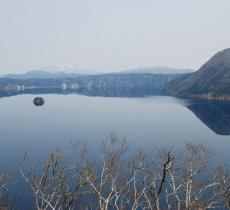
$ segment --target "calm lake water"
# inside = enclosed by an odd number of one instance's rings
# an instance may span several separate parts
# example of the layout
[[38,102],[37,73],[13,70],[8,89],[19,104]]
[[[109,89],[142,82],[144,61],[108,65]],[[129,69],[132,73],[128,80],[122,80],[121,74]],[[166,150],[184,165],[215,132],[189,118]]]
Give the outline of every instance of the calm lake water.
[[31,153],[35,156],[39,156],[54,148],[60,148],[67,149],[71,146],[71,142],[82,141],[87,141],[92,148],[97,147],[100,143],[106,139],[111,132],[126,137],[130,145],[130,149],[138,148],[149,150],[157,148],[168,147],[173,145],[177,148],[183,147],[185,142],[201,142],[213,148],[221,161],[227,161],[229,157],[230,141],[230,103],[215,102],[190,101],[167,97],[159,96],[140,98],[126,98],[94,97],[78,95],[74,94],[70,95],[48,95],[42,95],[45,99],[45,105],[40,107],[34,106],[33,101],[35,95],[21,95],[3,98],[0,99],[0,159],[3,167],[12,168],[16,166],[15,162],[20,154],[26,151]]
[[181,150],[186,142],[198,142],[203,143],[213,148],[216,154],[215,161],[219,163],[227,163],[229,159],[230,141],[230,104],[227,102],[212,102],[185,100],[169,97],[158,96],[139,98],[128,98],[94,97],[72,94],[68,95],[48,94],[43,95],[46,105],[39,107],[34,106],[33,100],[36,95],[22,95],[0,98],[0,167],[1,171],[18,171],[18,167],[20,155],[27,151],[34,159],[38,159],[54,148],[60,148],[67,151],[71,149],[71,142],[86,141],[91,148],[97,150],[101,142],[105,140],[111,132],[126,137],[128,141],[130,155],[133,151],[141,149],[148,151],[174,146],[176,149]]

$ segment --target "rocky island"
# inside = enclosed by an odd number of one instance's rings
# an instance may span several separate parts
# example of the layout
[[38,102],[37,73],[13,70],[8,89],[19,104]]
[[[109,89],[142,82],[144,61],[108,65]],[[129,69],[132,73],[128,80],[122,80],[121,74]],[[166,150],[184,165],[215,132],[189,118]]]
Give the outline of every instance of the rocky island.
[[37,98],[34,98],[33,102],[35,106],[43,106],[45,102],[44,98],[40,97],[35,97]]

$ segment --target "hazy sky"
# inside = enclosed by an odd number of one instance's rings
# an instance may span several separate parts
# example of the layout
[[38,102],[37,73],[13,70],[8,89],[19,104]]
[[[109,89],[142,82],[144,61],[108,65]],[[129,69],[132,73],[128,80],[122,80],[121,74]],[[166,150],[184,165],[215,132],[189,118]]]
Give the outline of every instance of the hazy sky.
[[230,47],[230,0],[107,0],[0,0],[0,74],[15,72],[16,73],[23,72],[40,67],[56,64],[78,64],[89,68],[107,71],[135,67],[160,65],[174,67],[198,69],[210,56],[220,50]]

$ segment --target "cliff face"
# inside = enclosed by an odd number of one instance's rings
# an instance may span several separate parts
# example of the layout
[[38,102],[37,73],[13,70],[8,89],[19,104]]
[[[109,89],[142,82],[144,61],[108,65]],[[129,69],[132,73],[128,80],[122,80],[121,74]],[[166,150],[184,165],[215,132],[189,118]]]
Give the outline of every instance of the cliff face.
[[181,96],[195,96],[215,98],[222,97],[230,97],[230,49],[226,49],[219,52],[215,55],[200,68],[197,72],[191,73],[181,78],[175,80],[171,82],[167,85],[167,92],[172,95]]
[[80,78],[78,82],[79,82],[80,86],[85,87],[89,87],[87,88],[93,89],[95,88],[104,90],[114,88],[114,89],[118,88],[139,89],[150,89],[154,91],[161,92],[166,83],[178,77],[177,75],[173,75],[153,74],[106,74],[104,75],[99,75],[84,77]]
[[173,80],[181,76],[181,74],[131,74],[112,74],[90,75],[80,76],[76,78],[50,79],[28,79],[24,80],[14,79],[0,79],[0,92],[6,93],[19,93],[35,91],[37,89],[42,89],[46,91],[63,91],[61,90],[75,91],[89,95],[95,95],[118,96],[134,96],[157,95],[163,94],[163,90],[165,86],[168,82]]

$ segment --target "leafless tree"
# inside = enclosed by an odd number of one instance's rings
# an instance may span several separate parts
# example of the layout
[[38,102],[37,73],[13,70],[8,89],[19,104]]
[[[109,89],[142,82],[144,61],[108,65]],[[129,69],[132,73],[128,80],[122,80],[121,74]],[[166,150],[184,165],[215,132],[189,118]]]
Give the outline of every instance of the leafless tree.
[[186,148],[183,156],[179,157],[178,153],[171,148],[167,150],[163,150],[152,155],[143,152],[139,152],[132,158],[128,157],[127,148],[127,142],[115,134],[111,134],[110,139],[102,144],[100,156],[90,161],[88,145],[76,146],[77,157],[75,162],[68,161],[60,152],[56,151],[49,154],[46,162],[41,173],[39,173],[32,167],[26,175],[21,167],[20,172],[33,191],[35,199],[35,206],[38,210],[53,209],[96,209],[105,210],[114,209],[121,210],[128,209],[132,210],[143,209],[158,210],[165,209],[172,210],[176,209],[181,210],[209,209],[226,208],[230,209],[230,179],[225,166],[214,168],[210,165],[213,155],[212,150],[201,144],[186,144]]
[[165,198],[165,193],[167,182],[168,172],[171,168],[173,166],[173,162],[175,158],[171,151],[161,151],[158,156],[154,155],[147,155],[142,152],[132,160],[132,167],[136,172],[136,179],[142,180],[142,185],[138,184],[142,187],[142,192],[141,196],[139,200],[142,208],[147,209],[155,209],[159,210],[162,209],[161,202],[162,199]]
[[0,209],[3,210],[8,210],[12,209],[12,202],[8,199],[5,197],[5,193],[8,189],[8,187],[7,187],[9,183],[10,179],[10,177],[6,175],[2,174],[1,176],[0,174]]
[[43,210],[50,209],[54,210],[59,209],[69,209],[67,210],[75,209],[74,205],[76,204],[75,202],[79,197],[81,193],[81,189],[84,187],[85,183],[81,175],[81,171],[74,167],[70,165],[68,161],[65,161],[64,157],[57,151],[53,152],[50,152],[41,173],[37,173],[37,172],[33,166],[26,175],[21,166],[20,168],[20,172],[22,176],[30,186],[33,192],[35,199],[35,207],[39,210]]
[[186,147],[185,158],[182,159],[182,161],[175,161],[173,167],[171,167],[168,173],[168,187],[166,192],[166,203],[169,209],[206,209],[223,208],[225,207],[224,198],[222,195],[223,191],[223,187],[221,187],[221,181],[220,174],[222,174],[223,167],[211,170],[210,163],[213,153],[210,149],[205,146],[201,144],[187,144]]
[[84,175],[91,191],[95,196],[94,202],[98,202],[98,208],[102,210],[106,210],[112,208],[121,209],[125,209],[128,204],[125,195],[129,191],[128,186],[130,179],[126,179],[124,176],[124,171],[122,165],[122,158],[127,149],[127,146],[125,140],[120,138],[114,134],[111,134],[109,141],[103,143],[101,151],[102,151],[101,156],[97,163],[92,167],[84,167]]

